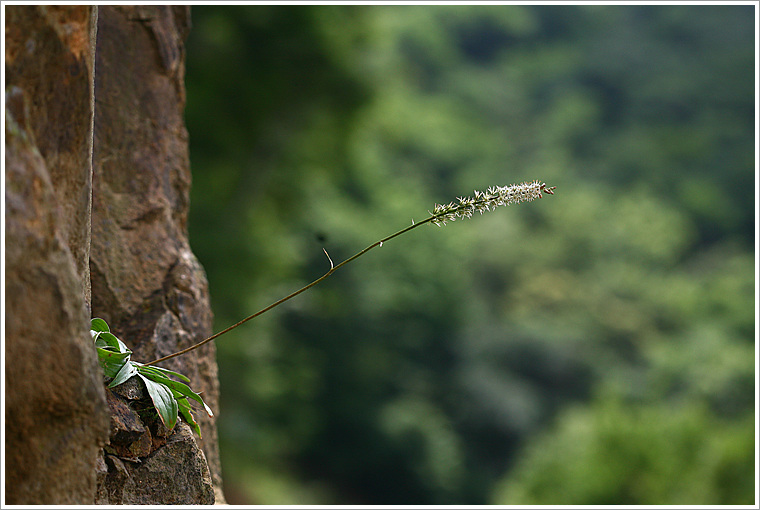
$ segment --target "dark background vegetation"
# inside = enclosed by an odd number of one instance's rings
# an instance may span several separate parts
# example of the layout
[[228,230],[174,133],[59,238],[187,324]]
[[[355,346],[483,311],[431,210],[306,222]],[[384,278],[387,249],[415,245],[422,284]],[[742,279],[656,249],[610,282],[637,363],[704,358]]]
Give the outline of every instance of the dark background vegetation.
[[322,275],[328,268],[323,246],[337,263],[378,239],[427,216],[434,204],[492,186],[537,179],[557,186],[557,195],[438,228],[427,225],[370,252],[308,292],[217,341],[222,394],[219,422],[225,488],[231,504],[751,504],[754,500],[755,413],[754,232],[754,6],[197,6],[188,45],[187,112],[194,180],[190,224],[192,246],[208,272],[217,331]]

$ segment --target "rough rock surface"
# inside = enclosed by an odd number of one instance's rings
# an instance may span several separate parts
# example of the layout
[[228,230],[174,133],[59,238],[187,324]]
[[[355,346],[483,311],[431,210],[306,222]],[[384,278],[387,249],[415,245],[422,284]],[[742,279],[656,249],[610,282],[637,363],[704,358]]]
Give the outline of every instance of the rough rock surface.
[[[223,503],[215,423],[200,412],[199,418],[214,484],[193,433],[182,423],[172,433],[145,418],[132,393],[104,392],[103,377],[88,329],[90,316],[102,316],[132,349],[136,361],[146,361],[182,348],[210,334],[211,318],[205,274],[189,248],[186,225],[190,179],[186,134],[181,113],[184,106],[184,38],[189,27],[188,7],[6,6],[5,292],[5,475],[6,504],[91,504],[96,501],[110,503]],[[213,345],[165,366],[186,374],[214,410],[219,406]],[[188,489],[167,493],[170,479]]]
[[6,85],[18,86],[26,98],[27,118],[18,122],[28,123],[36,145],[45,160],[61,216],[58,226],[62,241],[68,246],[73,258],[83,294],[89,304],[89,269],[93,99],[93,77],[97,8],[90,6],[14,6],[6,9]]
[[[189,163],[187,132],[184,123],[184,39],[189,29],[189,8],[185,6],[104,6],[99,9],[95,84],[96,110],[94,135],[91,270],[93,315],[105,319],[114,333],[133,350],[133,360],[144,363],[189,346],[211,335],[212,320],[205,273],[189,247],[187,227],[191,178]],[[218,384],[214,345],[210,344],[187,355],[170,360],[161,365],[190,377],[192,389],[202,392],[205,401],[214,410],[218,410]],[[223,501],[215,420],[200,412],[197,418],[204,437],[198,440],[207,456],[219,502]]]
[[[96,485],[95,467],[98,453],[108,434],[108,415],[102,383],[102,375],[87,327],[89,319],[86,297],[89,248],[90,130],[92,119],[91,79],[93,66],[94,7],[7,6],[6,15],[5,243],[5,368],[5,483],[7,504],[92,504]],[[68,127],[62,132],[55,131],[62,123]]]
[[171,432],[163,425],[152,406],[143,382],[138,377],[134,377],[115,388],[106,390],[108,404],[111,411],[111,425],[109,441],[100,460],[96,504],[211,504],[215,502],[214,489],[205,457],[189,427],[180,421]]
[[166,443],[145,457],[129,461],[112,454],[106,453],[100,463],[98,491],[95,504],[122,505],[120,504],[182,505],[215,504],[214,490],[205,457],[197,444],[193,433],[188,425],[179,421],[172,434],[167,438]]

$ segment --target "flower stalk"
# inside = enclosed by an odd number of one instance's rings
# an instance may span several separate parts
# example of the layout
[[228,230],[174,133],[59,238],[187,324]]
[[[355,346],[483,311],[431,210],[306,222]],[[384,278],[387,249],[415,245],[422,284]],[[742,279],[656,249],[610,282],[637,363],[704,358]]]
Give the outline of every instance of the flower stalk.
[[476,212],[481,213],[494,210],[498,207],[532,201],[543,197],[543,193],[554,195],[554,187],[547,187],[544,182],[534,181],[500,187],[490,187],[486,192],[475,190],[473,197],[459,197],[456,202],[451,202],[445,205],[435,204],[434,209],[426,219],[416,223],[412,219],[412,225],[405,228],[374,243],[340,263],[335,265],[326,250],[322,248],[330,264],[330,269],[322,276],[310,283],[223,330],[185,349],[144,364],[151,365],[188,353],[232,330],[302,293],[321,282],[342,267],[363,255],[370,250],[398,236],[427,223],[443,226],[450,221],[454,221],[458,218],[470,218]]
[[542,197],[543,193],[554,194],[553,191],[556,187],[547,188],[545,183],[535,181],[501,187],[491,187],[485,192],[475,190],[473,197],[457,197],[457,203],[453,202],[445,205],[436,204],[432,213],[432,221],[434,225],[443,226],[449,221],[454,221],[458,218],[469,218],[476,212],[483,213],[494,209],[500,206],[529,202]]

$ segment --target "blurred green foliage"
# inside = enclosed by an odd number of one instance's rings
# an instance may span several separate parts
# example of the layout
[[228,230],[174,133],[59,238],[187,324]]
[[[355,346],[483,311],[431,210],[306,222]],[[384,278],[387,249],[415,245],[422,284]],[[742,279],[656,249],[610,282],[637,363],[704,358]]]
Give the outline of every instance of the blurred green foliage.
[[442,227],[422,227],[371,252],[311,290],[217,341],[222,393],[219,426],[225,486],[229,502],[268,504],[752,504],[754,495],[754,309],[754,35],[753,6],[194,6],[187,64],[187,113],[194,181],[190,222],[191,244],[208,272],[218,331],[318,277],[329,268],[323,246],[337,263],[378,239],[427,216],[434,204],[490,186],[537,179],[559,187],[555,196]]

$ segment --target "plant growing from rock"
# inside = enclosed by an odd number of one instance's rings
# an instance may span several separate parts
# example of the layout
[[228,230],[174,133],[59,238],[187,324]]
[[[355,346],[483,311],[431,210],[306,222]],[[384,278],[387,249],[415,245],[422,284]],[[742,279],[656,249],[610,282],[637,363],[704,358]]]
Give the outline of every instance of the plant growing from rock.
[[[543,197],[544,193],[553,195],[555,187],[547,187],[545,183],[534,181],[502,187],[491,187],[484,191],[475,190],[473,196],[461,197],[447,204],[436,204],[428,217],[374,243],[335,266],[326,250],[322,249],[330,262],[330,269],[319,278],[227,328],[187,348],[144,364],[130,360],[131,352],[124,343],[111,333],[105,321],[97,318],[92,320],[91,332],[95,341],[100,362],[104,369],[106,377],[113,378],[108,387],[114,387],[135,376],[142,378],[159,415],[166,426],[173,429],[179,412],[200,436],[200,430],[191,413],[189,399],[193,399],[202,405],[210,417],[214,415],[197,392],[193,392],[185,382],[191,382],[184,375],[152,365],[190,352],[302,293],[321,282],[342,267],[375,248],[396,237],[428,223],[441,226],[459,219],[471,218],[475,212],[482,214],[502,206],[529,202]],[[184,382],[175,381],[171,376],[177,377]]]
[[[193,399],[202,405],[210,417],[213,413],[198,393],[194,392],[186,383],[191,381],[182,374],[159,367],[147,366],[131,359],[132,351],[118,338],[111,332],[106,321],[100,318],[92,318],[90,331],[96,347],[100,364],[103,368],[106,378],[112,379],[108,386],[110,388],[117,386],[136,376],[142,379],[159,417],[169,430],[174,429],[179,413],[200,437],[200,428],[191,413],[189,399]],[[179,378],[182,382],[172,379],[170,375]]]

